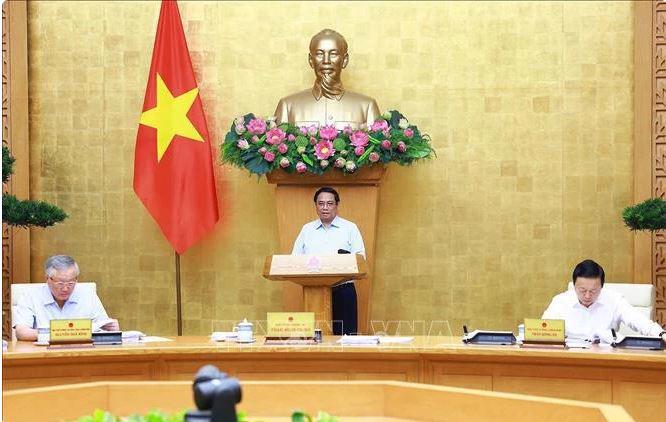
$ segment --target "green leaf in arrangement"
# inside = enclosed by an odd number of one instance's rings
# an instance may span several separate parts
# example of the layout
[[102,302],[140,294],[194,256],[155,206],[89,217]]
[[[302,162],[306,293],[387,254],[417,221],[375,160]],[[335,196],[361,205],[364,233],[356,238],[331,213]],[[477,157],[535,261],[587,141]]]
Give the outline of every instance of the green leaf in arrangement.
[[310,166],[314,166],[314,162],[313,161],[310,157],[305,154],[302,154],[301,157],[304,162]]
[[295,411],[292,413],[291,420],[293,422],[312,422],[312,418],[307,413],[300,411]]
[[374,149],[375,147],[373,146],[375,145],[371,146],[361,155],[357,161],[359,163],[361,163],[365,161],[369,155]]
[[295,140],[296,146],[301,147],[306,147],[311,144],[310,143],[309,139],[304,136],[301,135],[297,136]]
[[320,411],[319,411],[317,415],[316,421],[319,422],[338,422],[338,419],[335,417],[326,412]]
[[334,148],[336,151],[340,151],[345,149],[347,145],[347,142],[344,140],[340,138],[336,138],[333,143]]

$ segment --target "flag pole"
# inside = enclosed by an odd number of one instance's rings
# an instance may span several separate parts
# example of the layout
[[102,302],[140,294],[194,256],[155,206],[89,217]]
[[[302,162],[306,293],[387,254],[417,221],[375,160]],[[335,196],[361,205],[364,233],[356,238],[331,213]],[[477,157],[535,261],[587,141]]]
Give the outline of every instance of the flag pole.
[[177,332],[178,336],[182,336],[182,314],[181,310],[182,306],[181,299],[181,282],[180,259],[180,255],[174,250],[175,258],[176,280],[176,288],[177,310]]

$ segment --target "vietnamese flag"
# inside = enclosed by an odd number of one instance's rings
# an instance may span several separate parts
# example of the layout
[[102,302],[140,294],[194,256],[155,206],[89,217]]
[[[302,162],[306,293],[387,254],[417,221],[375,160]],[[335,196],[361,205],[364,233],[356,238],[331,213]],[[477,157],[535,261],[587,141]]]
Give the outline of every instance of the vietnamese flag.
[[176,1],[162,1],[149,76],[136,140],[133,187],[136,193],[177,253],[182,254],[208,232],[212,230],[219,218],[211,146],[203,109],[188,50]]

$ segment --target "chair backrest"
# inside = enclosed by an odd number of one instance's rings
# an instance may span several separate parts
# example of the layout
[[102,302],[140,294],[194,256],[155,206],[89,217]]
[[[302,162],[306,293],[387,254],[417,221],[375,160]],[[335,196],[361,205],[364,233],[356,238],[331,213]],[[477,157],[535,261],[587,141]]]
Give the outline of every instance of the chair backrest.
[[[26,294],[31,294],[37,290],[42,288],[47,283],[13,283],[11,286],[11,304],[12,320],[13,322],[17,304],[19,298]],[[96,282],[78,282],[75,289],[82,289],[85,291],[89,291],[96,294]]]
[[[649,319],[653,320],[654,316],[655,288],[653,284],[625,283],[604,283],[604,289],[608,289],[620,294],[631,305],[638,311]],[[634,335],[639,334],[623,324],[620,327],[619,332],[624,335]],[[568,287],[569,291],[573,289],[573,283],[569,282]]]

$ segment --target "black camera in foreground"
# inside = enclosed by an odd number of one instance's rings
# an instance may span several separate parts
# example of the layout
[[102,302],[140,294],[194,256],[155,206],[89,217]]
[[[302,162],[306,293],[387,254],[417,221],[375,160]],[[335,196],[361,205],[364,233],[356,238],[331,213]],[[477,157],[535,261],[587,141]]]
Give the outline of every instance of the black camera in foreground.
[[194,400],[198,410],[188,411],[185,415],[184,422],[236,422],[237,418],[235,405],[240,402],[242,397],[240,384],[237,378],[228,377],[226,373],[220,372],[218,368],[212,365],[206,365],[197,372],[193,384]]

